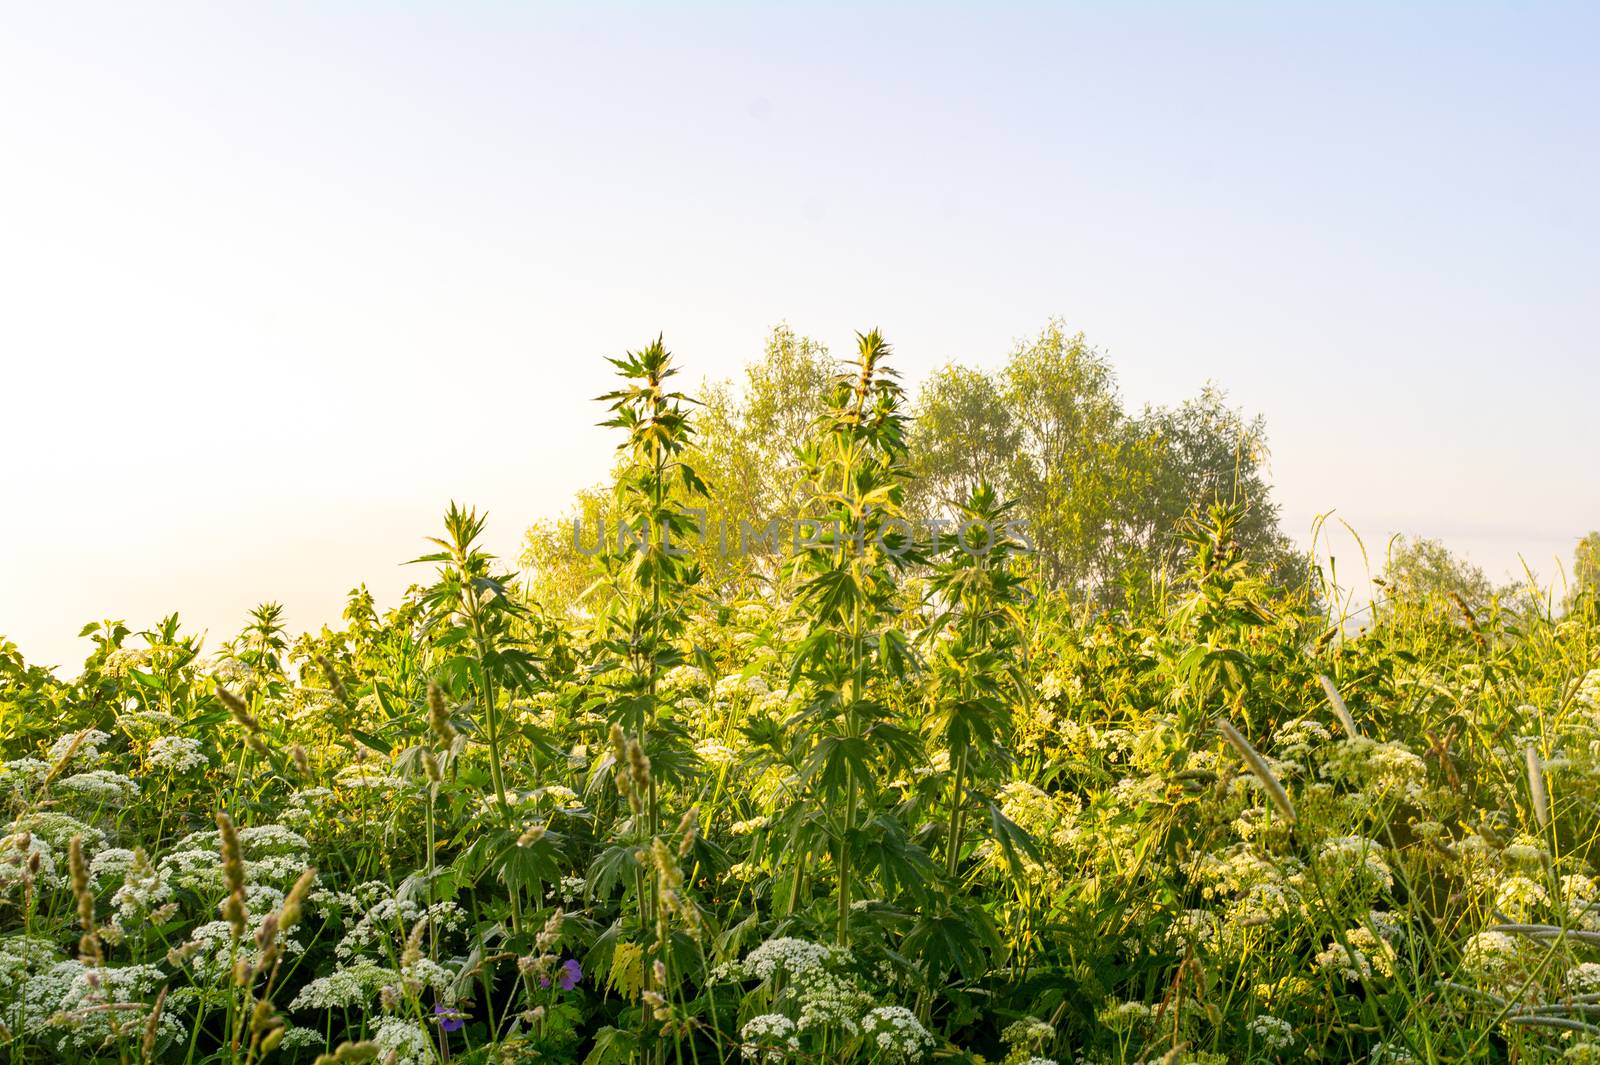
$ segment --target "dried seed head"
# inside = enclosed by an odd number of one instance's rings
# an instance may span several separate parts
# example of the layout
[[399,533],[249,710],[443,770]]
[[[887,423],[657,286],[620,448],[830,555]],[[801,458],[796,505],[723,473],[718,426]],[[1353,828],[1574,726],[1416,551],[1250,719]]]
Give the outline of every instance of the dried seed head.
[[517,846],[523,848],[531,846],[543,838],[547,831],[547,826],[543,824],[535,824],[529,826],[517,839]]
[[311,776],[311,767],[307,753],[302,745],[296,744],[291,747],[289,752],[293,763],[297,771],[303,776]]
[[236,939],[243,938],[246,932],[247,915],[245,885],[245,870],[241,847],[235,827],[230,817],[224,812],[219,811],[215,818],[219,830],[224,882],[229,894],[222,907],[223,916],[228,922]]
[[250,1024],[251,1032],[258,1032],[265,1027],[271,1024],[276,1017],[276,1011],[269,999],[259,999],[252,1010]]
[[448,749],[456,737],[457,733],[450,721],[444,694],[437,682],[430,680],[427,693],[430,727],[443,748]]
[[348,694],[334,665],[325,654],[317,654],[317,661],[328,678],[332,689],[337,699],[348,706],[349,700]]
[[170,985],[163,985],[157,996],[156,1000],[146,1021],[141,1042],[141,1059],[148,1065],[153,1059],[159,1034],[160,1024],[165,1002]]
[[684,815],[680,821],[678,832],[680,837],[678,852],[679,858],[686,858],[692,850],[697,836],[698,820],[698,807],[693,805]]
[[41,794],[49,789],[50,785],[71,763],[90,732],[90,728],[85,728],[75,735],[64,752],[51,767],[41,784]]
[[264,917],[255,936],[255,942],[263,957],[271,956],[275,948],[279,927],[280,918],[278,914],[272,913]]
[[353,1065],[375,1059],[378,1054],[378,1046],[370,1041],[342,1043],[334,1052],[321,1054],[314,1060],[314,1065]]
[[81,834],[74,834],[69,843],[69,867],[70,883],[76,901],[80,925],[87,938],[92,936],[96,929],[94,910],[94,897],[89,885],[88,868],[83,854]]
[[177,947],[169,949],[166,955],[166,960],[170,967],[176,968],[182,965],[202,948],[203,944],[197,941],[192,940]]
[[1319,680],[1323,688],[1333,712],[1340,722],[1349,739],[1360,739],[1360,733],[1340,693],[1332,680],[1324,674],[1319,674]]
[[235,720],[249,732],[253,734],[260,732],[261,728],[259,721],[251,714],[246,703],[219,683],[216,688],[219,697]]
[[1535,817],[1541,829],[1548,834],[1551,821],[1550,802],[1543,769],[1543,761],[1536,748],[1531,745],[1525,748],[1525,756],[1531,801]]
[[426,776],[432,785],[438,785],[442,783],[442,772],[437,759],[433,751],[428,749],[423,749],[421,758]]
[[402,968],[408,968],[416,964],[422,957],[421,943],[428,924],[426,920],[419,920],[413,926],[408,936],[401,957]]
[[552,950],[561,940],[565,914],[563,909],[557,907],[547,919],[536,939],[536,949],[545,952]]
[[1296,820],[1295,810],[1286,792],[1266,761],[1233,725],[1224,719],[1217,718],[1217,726],[1227,740],[1243,758],[1251,771],[1263,785],[1272,801],[1287,822],[1292,825]]
[[628,762],[631,779],[636,789],[641,792],[647,792],[651,783],[651,764],[642,747],[636,739],[630,738],[627,745]]
[[220,847],[223,864],[224,881],[228,889],[233,892],[243,892],[245,885],[245,879],[242,849],[234,823],[226,812],[219,812],[214,816],[219,829]]
[[281,928],[286,930],[297,924],[301,918],[304,900],[316,880],[316,871],[312,868],[307,868],[302,873],[285,897],[279,912],[279,923]]

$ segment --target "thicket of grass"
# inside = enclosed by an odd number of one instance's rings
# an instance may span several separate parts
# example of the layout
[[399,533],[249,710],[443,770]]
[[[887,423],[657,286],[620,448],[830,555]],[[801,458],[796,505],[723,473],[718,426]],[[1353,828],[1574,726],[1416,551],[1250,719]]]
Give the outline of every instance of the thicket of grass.
[[[871,333],[801,452],[811,512],[863,533],[710,582],[694,557],[651,548],[600,553],[580,612],[544,606],[479,548],[484,519],[454,505],[423,564],[432,577],[389,610],[355,593],[340,625],[290,642],[272,605],[220,651],[206,656],[173,617],[145,632],[114,622],[84,630],[95,650],[70,682],[0,654],[5,832],[0,854],[0,1036],[10,1061],[348,1061],[951,1062],[1600,1061],[1600,608],[1590,587],[1557,604],[1531,593],[1476,609],[1430,593],[1376,599],[1356,626],[1316,605],[1343,599],[1330,585],[1275,589],[1234,538],[1245,508],[1219,500],[1186,524],[1185,572],[1108,612],[1046,587],[1024,543],[904,545],[894,522],[908,482],[903,399]],[[660,345],[618,361],[624,384],[606,400],[624,451],[612,514],[688,535],[699,479],[691,465],[693,408],[674,392]],[[1003,528],[1007,504],[980,486],[963,513]]]

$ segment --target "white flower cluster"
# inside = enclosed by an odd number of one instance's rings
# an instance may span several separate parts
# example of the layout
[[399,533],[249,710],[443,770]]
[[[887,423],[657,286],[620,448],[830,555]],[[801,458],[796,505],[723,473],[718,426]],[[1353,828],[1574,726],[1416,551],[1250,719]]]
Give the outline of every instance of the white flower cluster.
[[1499,984],[1512,977],[1519,966],[1522,951],[1519,942],[1512,934],[1498,931],[1484,931],[1476,934],[1468,939],[1463,948],[1462,961],[1467,971],[1485,984]]
[[210,767],[210,759],[201,750],[202,742],[196,738],[176,736],[162,736],[152,740],[145,757],[146,765],[151,768],[163,770],[173,773],[185,773]]
[[558,808],[565,809],[572,809],[581,808],[583,804],[581,798],[573,789],[560,785],[552,784],[539,789],[542,796],[553,801]]
[[102,888],[111,882],[122,878],[133,865],[135,858],[134,852],[124,848],[109,848],[96,854],[89,864],[89,874],[92,885],[97,888]]
[[1573,698],[1576,703],[1591,710],[1600,710],[1600,668],[1590,670],[1578,681]]
[[40,786],[48,774],[51,767],[50,763],[30,756],[0,763],[0,796],[25,802],[32,792]]
[[34,836],[42,838],[57,852],[66,852],[73,836],[80,836],[85,853],[93,854],[105,846],[106,836],[103,831],[66,814],[47,810],[32,812],[18,818],[9,825],[6,831],[10,833],[28,832]]
[[1038,1047],[1055,1038],[1055,1030],[1052,1025],[1036,1017],[1028,1016],[1009,1025],[1001,1032],[1001,1042],[1008,1047]]
[[1511,876],[1502,882],[1495,894],[1495,906],[1513,921],[1531,921],[1549,902],[1549,894],[1542,885],[1525,876]]
[[1584,962],[1573,966],[1564,974],[1563,985],[1568,994],[1592,994],[1600,991],[1600,963],[1592,962]]
[[695,665],[679,665],[665,672],[660,679],[660,686],[663,692],[671,692],[690,691],[704,686],[705,682],[704,673]]
[[404,788],[407,783],[405,779],[391,775],[365,764],[351,764],[340,769],[335,775],[335,782],[338,787],[353,790],[391,791]]
[[723,767],[733,764],[737,757],[736,752],[731,748],[714,740],[707,739],[698,743],[694,748],[697,756],[707,765],[713,767]]
[[1114,1003],[1099,1010],[1098,1019],[1102,1025],[1114,1032],[1125,1033],[1134,1030],[1150,1018],[1152,1013],[1150,1006],[1142,1001],[1132,1000]]
[[54,765],[64,758],[69,750],[75,750],[69,768],[91,769],[103,759],[100,748],[111,739],[110,735],[101,730],[91,728],[83,734],[81,741],[78,739],[79,733],[69,733],[56,738],[45,757],[49,764]]
[[1317,954],[1314,960],[1314,966],[1317,972],[1336,975],[1352,982],[1369,979],[1374,975],[1370,958],[1361,950],[1352,945],[1348,948],[1338,942],[1334,942]]
[[731,674],[720,679],[714,687],[714,696],[719,699],[728,699],[741,692],[756,696],[765,695],[770,691],[770,687],[760,675],[745,677],[740,674]]
[[1294,1030],[1292,1025],[1288,1022],[1268,1014],[1259,1014],[1250,1022],[1249,1029],[1256,1040],[1269,1052],[1284,1050],[1294,1043]]
[[125,775],[104,769],[92,769],[59,779],[53,787],[96,805],[119,807],[124,806],[139,794],[139,786]]
[[1320,854],[1321,859],[1346,878],[1366,887],[1379,886],[1386,890],[1392,888],[1394,880],[1393,872],[1386,859],[1384,847],[1375,841],[1359,836],[1345,836],[1327,840],[1323,843]]
[[1379,742],[1368,737],[1359,737],[1339,741],[1321,769],[1322,778],[1350,785],[1368,802],[1383,799],[1415,801],[1421,797],[1427,782],[1427,765],[1420,756],[1398,741]]
[[765,942],[750,952],[743,961],[742,967],[745,972],[758,979],[767,980],[776,975],[797,976],[824,965],[834,958],[836,949],[792,937],[779,937]]
[[794,996],[799,1006],[799,1026],[802,1031],[838,1030],[852,1037],[860,1032],[860,1016],[874,1004],[871,996],[864,992],[853,977],[833,973],[825,968],[819,967],[807,970],[796,978]]
[[[247,935],[235,944],[229,923],[222,920],[211,921],[196,928],[190,935],[189,945],[195,950],[188,960],[191,970],[202,982],[215,982],[224,979],[241,957],[257,964],[260,955],[256,945],[256,937],[270,913],[276,906],[264,899],[251,906],[247,922]],[[292,931],[278,933],[277,941],[288,955],[303,954],[304,947]],[[282,898],[279,894],[276,905],[281,905]]]
[[448,901],[439,902],[425,907],[414,900],[389,897],[375,902],[336,946],[336,954],[343,959],[350,959],[363,953],[371,946],[392,936],[403,937],[412,932],[417,923],[426,923],[439,932],[455,931],[466,919],[458,904]]
[[121,926],[130,925],[170,902],[173,894],[169,874],[164,870],[154,867],[143,854],[135,852],[123,870],[123,883],[112,897],[112,904],[117,908],[117,920]]
[[427,1065],[435,1060],[435,1053],[431,1038],[426,1030],[415,1022],[395,1017],[383,1017],[376,1022],[371,1038],[377,1049],[377,1059],[387,1065]]
[[[304,837],[282,825],[271,824],[238,829],[238,836],[245,861],[246,878],[249,883],[285,889],[296,880],[310,863],[310,847]],[[204,893],[219,894],[222,888],[222,876],[219,832],[212,830],[193,833],[180,840],[172,851],[163,857],[158,867],[174,885]]]
[[937,1039],[925,1029],[910,1010],[898,1005],[874,1008],[862,1018],[860,1025],[863,1037],[881,1052],[894,1059],[906,1061],[918,1060],[937,1043]]
[[142,738],[174,733],[184,727],[184,722],[175,715],[160,710],[136,709],[126,711],[118,715],[117,724],[120,729],[131,736]]
[[[89,967],[74,959],[54,965],[44,977],[38,1005],[48,1005],[48,999],[59,993],[52,1010],[36,1029],[47,1027],[58,1031],[57,1046],[60,1051],[95,1052],[141,1039],[155,992],[166,978],[160,969],[150,965],[136,965],[118,968],[101,966]],[[182,1025],[177,1015],[164,1011],[158,1026],[157,1046],[164,1046],[181,1033]]]
[[375,1000],[384,987],[396,985],[400,975],[394,970],[367,959],[360,959],[353,963],[336,969],[330,975],[312,980],[303,987],[290,1005],[291,1010],[317,1010],[344,1009],[363,1006]]
[[744,1059],[760,1063],[775,1063],[797,1054],[800,1048],[800,1042],[794,1022],[782,1014],[769,1013],[753,1017],[742,1026],[740,1033],[742,1041],[741,1052]]
[[4,891],[23,882],[30,864],[37,855],[38,868],[35,874],[36,883],[45,887],[57,887],[63,882],[58,873],[52,849],[46,841],[37,835],[14,833],[0,838],[0,891]]

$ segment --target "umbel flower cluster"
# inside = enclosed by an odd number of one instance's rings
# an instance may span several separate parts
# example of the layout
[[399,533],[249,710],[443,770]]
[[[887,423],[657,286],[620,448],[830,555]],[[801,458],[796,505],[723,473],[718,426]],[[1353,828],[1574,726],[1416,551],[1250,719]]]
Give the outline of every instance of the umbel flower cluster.
[[[171,617],[142,632],[112,621],[85,630],[93,650],[75,680],[33,666],[0,642],[0,1041],[12,1061],[428,1063],[949,1063],[1019,1065],[1600,1061],[1600,610],[1590,589],[1557,602],[1530,594],[1477,603],[1376,598],[1359,626],[1328,613],[1333,586],[1275,587],[1238,546],[1243,506],[1223,502],[1196,512],[1176,548],[1181,570],[1149,587],[1132,582],[1116,611],[1094,610],[1055,587],[1023,543],[988,551],[882,552],[874,534],[710,579],[693,556],[599,550],[582,600],[552,607],[482,550],[483,517],[455,506],[421,561],[428,579],[386,610],[357,589],[339,625],[292,639],[270,603],[231,642],[208,649]],[[907,505],[903,402],[880,336],[868,334],[796,457],[810,507],[871,527]],[[622,444],[611,506],[621,519],[672,523],[701,491],[691,403],[673,391],[671,362],[659,344],[617,361],[624,381],[605,401]],[[980,483],[955,510],[1003,529],[1008,505]]]

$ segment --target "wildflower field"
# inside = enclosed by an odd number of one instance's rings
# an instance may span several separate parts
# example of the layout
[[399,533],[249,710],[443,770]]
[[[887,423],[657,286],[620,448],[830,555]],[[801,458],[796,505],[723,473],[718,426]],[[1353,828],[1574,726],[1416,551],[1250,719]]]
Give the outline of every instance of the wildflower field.
[[[945,409],[903,395],[875,332],[838,368],[812,352],[783,365],[824,369],[815,402],[738,411],[780,425],[779,511],[807,518],[806,547],[767,554],[719,551],[704,522],[734,522],[730,492],[755,484],[708,443],[727,409],[680,394],[660,343],[616,360],[619,385],[597,406],[619,444],[614,479],[581,502],[588,521],[535,527],[517,564],[501,564],[481,548],[485,517],[452,504],[436,537],[419,530],[418,585],[392,606],[357,588],[339,625],[292,637],[270,602],[233,641],[205,648],[173,616],[143,631],[113,620],[84,628],[88,659],[74,679],[34,666],[0,642],[0,1043],[7,1062],[327,1062],[846,1063],[1600,1062],[1600,609],[1592,583],[1487,592],[1390,579],[1354,601],[1324,559],[1281,550],[1260,491],[1183,488],[1183,507],[1142,534],[1158,547],[1138,577],[1123,557],[1092,572],[1029,493],[1050,478],[938,478],[916,436]],[[1088,380],[1096,363],[1074,340],[1046,331],[1047,380]],[[910,519],[945,514],[944,536],[921,537]]]

